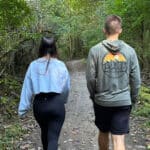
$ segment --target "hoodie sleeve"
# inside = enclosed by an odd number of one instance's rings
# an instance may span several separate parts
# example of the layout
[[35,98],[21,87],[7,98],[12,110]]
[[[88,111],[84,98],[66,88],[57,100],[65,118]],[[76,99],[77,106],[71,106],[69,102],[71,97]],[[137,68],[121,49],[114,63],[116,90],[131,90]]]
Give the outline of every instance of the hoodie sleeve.
[[135,52],[135,50],[131,58],[131,64],[130,77],[130,81],[131,95],[131,99],[133,104],[137,102],[137,101],[139,90],[141,83],[140,73],[140,69],[137,56]]
[[30,108],[32,95],[33,93],[31,78],[31,65],[30,65],[26,73],[22,88],[20,100],[18,111],[19,116],[21,116],[25,114]]
[[90,98],[93,100],[94,100],[95,92],[96,77],[96,65],[94,59],[93,50],[91,49],[88,56],[86,69],[86,73],[87,87],[90,94]]

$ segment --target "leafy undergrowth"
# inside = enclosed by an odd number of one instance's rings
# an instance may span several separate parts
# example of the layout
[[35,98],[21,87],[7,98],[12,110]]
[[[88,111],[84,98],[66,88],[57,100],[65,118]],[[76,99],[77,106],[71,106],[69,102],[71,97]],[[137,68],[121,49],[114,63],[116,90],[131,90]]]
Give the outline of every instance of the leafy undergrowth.
[[17,148],[17,144],[19,140],[23,137],[24,133],[28,132],[27,131],[21,127],[22,126],[18,123],[12,122],[14,123],[10,122],[12,123],[8,125],[1,125],[0,130],[0,149],[3,150],[14,150],[14,149],[16,150]]
[[[150,88],[145,87],[147,86],[142,86],[140,90],[139,103],[137,108],[135,112],[135,114],[141,116],[149,118],[150,116]],[[148,119],[147,125],[150,127],[150,122]]]
[[147,150],[150,150],[150,133],[149,135],[150,131],[150,88],[147,87],[143,85],[140,90],[139,101],[138,106],[133,112],[134,115],[146,118],[146,119],[143,123],[142,127],[141,128],[145,130],[146,142],[146,144]]
[[17,110],[19,98],[20,93],[21,83],[17,78],[16,80],[13,76],[7,75],[6,75],[2,77],[4,78],[0,78],[0,150],[12,150],[16,149],[16,144],[15,144],[21,137],[24,133],[26,131],[22,128],[17,115]]
[[5,122],[6,121],[8,120],[6,119],[11,119],[15,116],[17,115],[17,110],[16,112],[18,105],[18,103],[20,95],[20,91],[22,82],[20,81],[18,80],[20,79],[14,78],[15,77],[8,75],[6,75],[2,78],[0,78],[0,116],[1,114]]

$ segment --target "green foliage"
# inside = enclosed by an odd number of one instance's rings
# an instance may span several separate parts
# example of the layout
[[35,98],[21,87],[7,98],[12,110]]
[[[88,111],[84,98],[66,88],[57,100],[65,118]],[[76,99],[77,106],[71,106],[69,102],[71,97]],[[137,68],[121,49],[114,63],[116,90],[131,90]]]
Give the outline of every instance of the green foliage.
[[[83,0],[82,1],[68,0],[63,1],[59,0],[53,1],[48,1],[45,0],[41,1],[33,2],[33,8],[36,12],[35,17],[38,23],[38,27],[40,31],[41,32],[45,31],[49,31],[49,37],[50,35],[54,35],[57,37],[58,41],[58,45],[61,55],[66,55],[66,58],[70,59],[78,57],[84,57],[88,52],[90,47],[99,42],[99,37],[101,38],[100,30],[101,30],[100,24],[103,24],[103,13],[100,12],[104,10],[103,4],[101,1],[97,1]],[[48,10],[50,9],[51,11]]]
[[[1,121],[0,130],[0,149],[5,150],[10,149],[8,150],[12,150],[16,149],[16,144],[22,136],[26,131],[23,129],[22,129],[20,124],[18,124],[17,112],[19,97],[20,93],[21,83],[16,79],[12,76],[8,75],[3,78],[0,78],[0,123]],[[15,122],[17,123],[14,123]],[[8,124],[10,125],[7,125]]]
[[[149,36],[150,38],[149,17],[150,11],[149,7],[150,1],[146,0],[107,0],[103,1],[95,0],[53,0],[49,1],[45,0],[28,1],[22,0],[18,0],[8,1],[0,0],[0,71],[0,90],[1,102],[0,100],[1,113],[7,114],[9,112],[11,118],[13,111],[19,96],[13,93],[20,93],[20,82],[16,81],[10,76],[6,77],[8,72],[18,76],[23,72],[20,68],[26,69],[32,58],[35,58],[39,44],[39,40],[42,35],[51,36],[56,36],[58,48],[61,58],[68,60],[76,58],[87,57],[88,50],[100,41],[104,39],[104,36],[102,31],[105,17],[110,14],[116,14],[121,16],[123,20],[123,33],[121,38],[131,45],[136,49],[142,70],[147,70],[149,77],[150,51],[150,47]],[[149,94],[142,90],[141,99],[141,103],[144,109],[138,110],[138,114],[148,116],[149,112]]]
[[150,121],[148,119],[144,124],[144,126],[150,129]]
[[6,28],[12,29],[16,28],[24,23],[25,23],[26,20],[31,13],[31,11],[25,0],[18,0],[8,1],[0,0],[0,23],[1,21],[0,28],[3,29],[8,29]]
[[150,150],[150,145],[148,145],[147,148],[147,150]]
[[147,68],[149,63],[150,57],[150,53],[149,36],[149,20],[148,18],[150,13],[148,7],[149,1],[145,0],[141,1],[137,0],[131,1],[133,0],[113,0],[115,1],[109,0],[102,1],[80,0],[68,0],[60,1],[62,0],[50,1],[43,0],[41,1],[31,2],[33,8],[37,26],[40,32],[43,32],[44,30],[49,31],[49,35],[55,35],[58,40],[58,45],[61,55],[69,59],[86,56],[90,48],[104,38],[102,31],[104,19],[105,19],[106,15],[111,14],[116,14],[121,16],[123,20],[123,29],[124,31],[122,35],[122,39],[123,39],[134,47],[138,53],[142,68],[145,67]]
[[5,120],[6,119],[15,117],[17,113],[16,111],[20,93],[21,83],[15,79],[11,76],[7,76],[0,80],[0,109],[1,107],[0,112],[0,114],[1,118],[4,114],[5,117],[3,119]]
[[[31,21],[33,18],[30,7],[29,6],[25,0],[15,0],[11,1],[7,0],[6,1],[0,0],[0,61],[1,59],[0,66],[0,70],[2,70],[2,74],[3,72],[7,72],[12,73],[12,71],[14,68],[14,64],[15,64],[14,60],[15,52],[18,51],[19,44],[27,38],[30,38],[34,36],[34,34],[31,35],[33,36],[29,36],[30,31],[29,30]],[[0,71],[0,76],[1,76],[1,72]]]
[[16,144],[20,139],[27,131],[21,127],[22,126],[17,123],[14,123],[10,125],[4,125],[0,127],[0,149],[3,150],[8,150],[6,149],[12,150],[17,149],[17,145]]
[[139,106],[136,111],[136,114],[144,117],[148,117],[149,119],[150,113],[150,89],[144,86],[142,86],[140,91],[140,95],[139,102],[140,102]]
[[113,0],[107,0],[106,3],[107,8],[106,9],[106,13],[109,14],[115,14],[121,16],[121,17],[123,20],[123,30],[122,39],[126,40],[125,41],[133,46],[139,55],[139,58],[141,65],[142,70],[147,69],[149,65],[150,61],[150,46],[149,42],[150,34],[150,29],[149,25],[150,21],[149,19],[150,9],[149,10],[150,1],[146,0],[117,0],[111,1]]

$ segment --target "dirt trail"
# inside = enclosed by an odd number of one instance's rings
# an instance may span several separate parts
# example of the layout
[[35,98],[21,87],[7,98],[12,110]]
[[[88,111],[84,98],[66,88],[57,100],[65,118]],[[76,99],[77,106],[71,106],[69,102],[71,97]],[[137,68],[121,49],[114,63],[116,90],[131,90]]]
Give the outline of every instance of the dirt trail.
[[[66,106],[66,118],[61,134],[59,142],[59,150],[98,150],[97,141],[98,130],[97,129],[94,124],[94,117],[92,103],[90,99],[89,100],[89,95],[86,87],[85,72],[80,70],[84,66],[79,66],[77,63],[78,69],[78,70],[74,69],[71,73],[71,89],[68,102]],[[137,118],[132,117],[131,120],[131,128],[130,135],[127,136],[126,140],[127,146],[127,150],[145,150],[145,136],[144,132],[140,127],[141,122],[145,121],[144,120],[140,120]],[[42,149],[41,147],[40,136],[40,132],[38,127],[35,122],[36,121],[32,121],[32,126],[27,127],[32,129],[33,130],[30,134],[30,135],[25,138],[24,139],[24,145],[30,142],[29,147],[31,147],[27,149],[34,150],[38,150]],[[77,62],[72,63],[71,65],[75,66]]]

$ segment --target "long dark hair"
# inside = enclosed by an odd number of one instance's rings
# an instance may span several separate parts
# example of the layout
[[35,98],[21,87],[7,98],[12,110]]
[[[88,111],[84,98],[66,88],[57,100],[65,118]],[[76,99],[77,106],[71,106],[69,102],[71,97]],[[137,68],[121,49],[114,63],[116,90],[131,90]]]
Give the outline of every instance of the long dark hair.
[[47,55],[48,53],[50,56],[47,63],[45,72],[43,75],[47,73],[46,72],[47,72],[50,60],[50,57],[57,57],[57,50],[55,40],[54,38],[44,37],[42,37],[39,49],[39,53],[38,57],[42,57]]
[[42,57],[48,55],[46,54],[50,54],[51,57],[57,57],[57,52],[55,40],[54,38],[44,37],[42,37],[39,49],[39,52],[38,57]]

